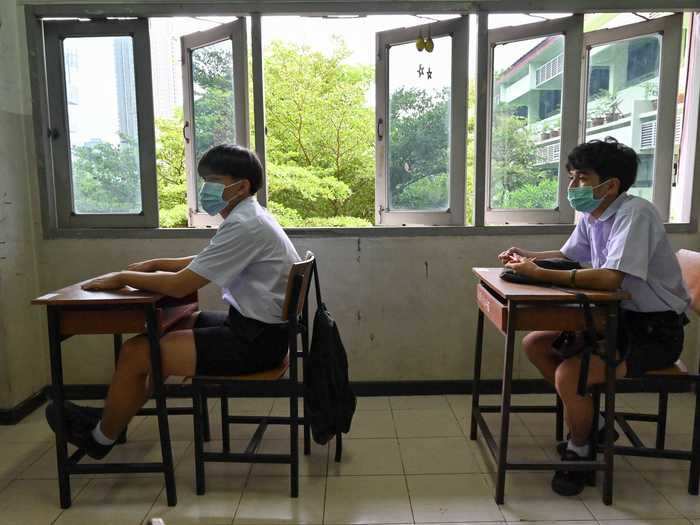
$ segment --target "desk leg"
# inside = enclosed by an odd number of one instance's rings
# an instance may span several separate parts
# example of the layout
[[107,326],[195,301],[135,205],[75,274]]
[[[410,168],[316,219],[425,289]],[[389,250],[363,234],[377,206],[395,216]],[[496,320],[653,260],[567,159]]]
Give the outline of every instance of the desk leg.
[[614,440],[613,440],[615,409],[615,395],[616,377],[614,364],[617,345],[618,319],[618,311],[619,307],[618,303],[614,303],[608,306],[608,311],[606,327],[606,376],[605,399],[605,442],[604,457],[606,465],[603,487],[603,501],[605,505],[612,505],[613,496]]
[[[113,342],[114,360],[115,370],[118,365],[119,357],[123,341],[122,338],[122,334],[113,334]],[[127,429],[126,427],[117,439],[118,444],[125,444],[127,440]]]
[[55,435],[60,503],[61,508],[65,509],[71,506],[70,476],[68,470],[68,455],[65,431],[64,396],[63,383],[60,326],[60,311],[54,307],[47,307],[52,383],[52,390],[51,395],[56,411],[57,418]]
[[146,308],[147,328],[149,341],[151,361],[151,372],[155,395],[161,448],[168,506],[175,506],[177,502],[172,453],[167,410],[161,364],[161,353],[159,341],[159,326],[155,306],[150,305]]
[[515,320],[517,308],[512,303],[509,307],[508,318],[508,324],[505,348],[502,388],[501,413],[501,421],[499,447],[499,451],[497,462],[496,503],[500,505],[504,503],[505,480],[508,448],[509,425],[511,402],[511,393],[513,369],[515,338]]
[[483,338],[484,320],[484,315],[480,308],[478,314],[475,350],[475,357],[473,373],[472,390],[472,405],[471,416],[470,439],[477,440],[477,422],[476,415],[479,406],[480,388],[481,369],[482,363]]

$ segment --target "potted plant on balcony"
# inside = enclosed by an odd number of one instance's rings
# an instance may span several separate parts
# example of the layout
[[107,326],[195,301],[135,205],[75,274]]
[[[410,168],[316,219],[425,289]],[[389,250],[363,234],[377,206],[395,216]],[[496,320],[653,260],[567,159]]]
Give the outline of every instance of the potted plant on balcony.
[[651,101],[653,111],[657,110],[658,102],[658,79],[655,78],[647,82],[644,87],[645,93],[645,98]]
[[560,119],[555,120],[557,121],[552,122],[552,128],[550,132],[550,138],[555,138],[560,136],[560,133],[561,123]]
[[546,124],[541,128],[540,133],[540,139],[542,140],[546,140],[550,138],[551,136],[551,128],[549,124]]
[[596,99],[599,105],[598,107],[605,119],[606,124],[607,123],[613,122],[619,119],[622,115],[620,108],[621,100],[610,92],[606,90],[601,90],[599,95]]

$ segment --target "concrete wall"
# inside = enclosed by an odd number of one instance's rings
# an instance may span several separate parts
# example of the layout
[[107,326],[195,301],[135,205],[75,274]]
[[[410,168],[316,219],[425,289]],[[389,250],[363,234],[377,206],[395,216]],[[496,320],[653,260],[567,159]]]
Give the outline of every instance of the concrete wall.
[[[349,353],[353,380],[468,379],[471,375],[476,311],[471,267],[495,265],[497,252],[513,244],[539,249],[558,248],[564,236],[479,236],[411,237],[409,228],[406,237],[368,238],[292,238],[300,253],[310,248],[319,257],[324,299],[336,317]],[[46,240],[42,237],[33,141],[23,14],[12,1],[0,1],[0,218],[0,339],[0,409],[13,406],[49,381],[47,368],[46,323],[40,308],[29,306],[30,299],[38,294],[108,271],[124,268],[128,262],[160,256],[177,256],[195,253],[206,244],[206,240],[142,239]],[[65,381],[92,383],[108,381],[111,373],[111,337],[83,337],[65,343]],[[498,377],[502,360],[502,338],[492,329],[486,329],[485,377]],[[695,367],[698,323],[690,326],[687,350],[688,365]],[[212,309],[224,308],[215,289],[208,287],[202,291],[202,306]],[[698,235],[673,235],[674,246],[700,249]],[[531,366],[519,358],[515,368],[516,377],[537,377]]]

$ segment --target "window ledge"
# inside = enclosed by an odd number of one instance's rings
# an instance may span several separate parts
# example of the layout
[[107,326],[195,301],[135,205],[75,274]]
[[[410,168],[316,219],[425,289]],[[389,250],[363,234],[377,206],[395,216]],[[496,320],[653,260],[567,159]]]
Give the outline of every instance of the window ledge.
[[[498,225],[477,227],[467,226],[378,226],[362,228],[285,228],[290,238],[302,238],[306,237],[323,238],[357,237],[362,238],[384,238],[399,237],[403,238],[422,237],[453,237],[523,235],[564,235],[572,233],[573,225],[557,224],[523,225]],[[214,234],[216,228],[135,228],[131,229],[119,228],[84,228],[82,229],[52,229],[43,238],[48,239],[201,239],[210,239]],[[669,223],[665,224],[667,233],[697,233],[697,221],[693,219],[688,223]]]

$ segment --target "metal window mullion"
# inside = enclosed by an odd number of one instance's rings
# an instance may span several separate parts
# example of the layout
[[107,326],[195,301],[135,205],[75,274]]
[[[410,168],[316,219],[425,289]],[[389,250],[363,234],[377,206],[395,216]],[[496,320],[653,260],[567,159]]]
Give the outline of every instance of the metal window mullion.
[[375,80],[376,84],[375,99],[376,120],[375,125],[375,174],[375,225],[383,224],[383,213],[388,207],[388,175],[387,171],[388,161],[388,128],[387,124],[388,116],[388,70],[389,48],[383,33],[377,33],[376,40]]
[[681,44],[682,14],[677,14],[665,18],[666,23],[662,38],[662,46],[661,61],[659,69],[659,89],[656,134],[656,143],[652,199],[664,222],[668,221],[670,213],[670,199],[671,187],[677,99],[680,62]]
[[250,138],[249,119],[248,82],[248,64],[246,19],[242,16],[238,21],[234,22],[234,30],[231,36],[233,47],[233,55],[234,90],[235,110],[236,142],[245,147],[249,147]]
[[253,96],[255,127],[255,151],[263,166],[263,181],[257,195],[258,202],[263,206],[267,206],[267,176],[266,153],[266,131],[264,77],[262,43],[261,14],[255,12],[251,17],[251,27],[253,87]]
[[475,84],[476,94],[475,150],[474,195],[474,207],[473,226],[485,226],[485,206],[487,195],[487,189],[488,136],[489,110],[488,93],[490,93],[488,75],[489,67],[488,17],[487,13],[479,13],[478,17],[477,40],[477,65],[476,70],[477,76]]
[[468,79],[468,17],[463,17],[453,32],[451,41],[452,47],[451,102],[451,130],[449,144],[450,155],[449,180],[449,204],[450,224],[455,225],[465,225],[466,159]]

